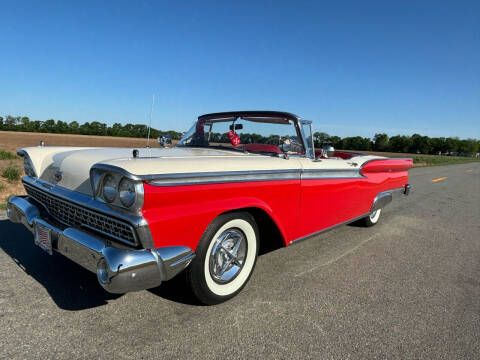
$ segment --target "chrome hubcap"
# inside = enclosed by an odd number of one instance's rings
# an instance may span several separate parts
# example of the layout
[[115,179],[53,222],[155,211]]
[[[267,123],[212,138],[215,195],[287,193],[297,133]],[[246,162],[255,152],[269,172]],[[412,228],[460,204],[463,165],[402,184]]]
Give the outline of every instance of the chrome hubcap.
[[247,252],[247,242],[244,234],[240,229],[232,228],[221,233],[219,237],[216,239],[211,251],[209,258],[209,268],[211,277],[215,282],[223,284],[232,281],[240,272],[244,265]]
[[370,214],[370,219],[373,220],[374,220],[374,219],[376,215],[378,210],[376,210]]

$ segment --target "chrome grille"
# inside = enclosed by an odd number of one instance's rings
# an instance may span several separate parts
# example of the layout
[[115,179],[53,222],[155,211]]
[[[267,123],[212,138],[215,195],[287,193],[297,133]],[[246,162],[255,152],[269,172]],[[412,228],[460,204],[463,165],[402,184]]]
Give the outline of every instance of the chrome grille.
[[28,195],[43,205],[52,217],[68,226],[85,227],[130,245],[137,245],[135,234],[133,227],[127,223],[102,214],[72,203],[47,193],[27,184],[24,184]]

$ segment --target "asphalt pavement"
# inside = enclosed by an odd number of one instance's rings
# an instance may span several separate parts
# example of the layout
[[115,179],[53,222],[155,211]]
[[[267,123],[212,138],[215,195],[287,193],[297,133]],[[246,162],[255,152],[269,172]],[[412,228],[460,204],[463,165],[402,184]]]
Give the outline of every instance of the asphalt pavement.
[[[410,173],[413,189],[410,195],[387,206],[375,227],[343,226],[292,246],[267,252],[260,256],[253,277],[241,294],[227,303],[210,307],[196,305],[185,289],[181,277],[152,290],[118,295],[107,294],[98,284],[94,275],[59,255],[51,257],[35,246],[30,233],[22,226],[0,218],[0,358],[11,359],[41,358],[72,359],[94,358],[137,359],[258,359],[372,359],[376,358],[403,359],[480,359],[480,163],[413,169]],[[319,205],[319,214],[328,210]]]

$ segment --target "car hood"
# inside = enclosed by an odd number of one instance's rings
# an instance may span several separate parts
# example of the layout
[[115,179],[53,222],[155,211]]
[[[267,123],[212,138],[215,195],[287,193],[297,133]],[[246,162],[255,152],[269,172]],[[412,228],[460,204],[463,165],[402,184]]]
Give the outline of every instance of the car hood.
[[153,149],[147,148],[139,149],[138,157],[133,158],[133,148],[97,148],[75,147],[31,147],[22,149],[30,158],[37,174],[41,179],[68,189],[91,195],[92,191],[90,183],[90,169],[95,164],[104,164],[120,168],[134,175],[147,175],[200,172],[229,171],[262,170],[294,168],[298,168],[299,164],[295,160],[291,161],[276,157],[218,149],[196,148],[187,148],[177,147],[173,148]]

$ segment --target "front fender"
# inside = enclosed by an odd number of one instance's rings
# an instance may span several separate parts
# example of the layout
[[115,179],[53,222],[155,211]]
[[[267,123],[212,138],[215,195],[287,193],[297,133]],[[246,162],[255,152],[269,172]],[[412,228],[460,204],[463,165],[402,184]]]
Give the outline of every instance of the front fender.
[[[219,215],[225,212],[245,208],[259,208],[269,215],[278,227],[283,238],[286,243],[297,237],[299,212],[299,198],[300,184],[298,180],[277,181],[242,183],[175,186],[156,186],[144,183],[145,198],[142,212],[144,217],[149,225],[156,247],[182,245],[195,250],[202,235],[210,223]],[[298,199],[298,202],[291,204],[291,199]]]

